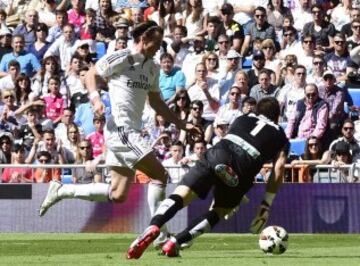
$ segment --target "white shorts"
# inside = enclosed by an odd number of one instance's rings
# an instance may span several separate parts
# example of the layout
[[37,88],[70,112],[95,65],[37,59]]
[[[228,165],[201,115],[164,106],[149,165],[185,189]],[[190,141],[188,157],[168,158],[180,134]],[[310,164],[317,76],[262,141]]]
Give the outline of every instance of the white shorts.
[[121,126],[122,127],[118,127],[110,120],[106,125],[104,129],[104,135],[107,148],[106,155],[106,164],[109,166],[116,166],[134,168],[134,165],[145,156],[151,152],[153,152],[149,142],[144,139],[141,135],[141,132]]

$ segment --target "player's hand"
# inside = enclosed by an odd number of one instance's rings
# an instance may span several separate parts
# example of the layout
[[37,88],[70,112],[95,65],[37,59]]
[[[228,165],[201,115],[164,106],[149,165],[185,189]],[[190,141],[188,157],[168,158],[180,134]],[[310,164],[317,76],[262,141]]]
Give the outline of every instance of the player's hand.
[[257,234],[261,232],[265,226],[268,220],[269,216],[270,206],[264,201],[263,201],[260,206],[257,213],[256,217],[253,220],[250,226],[250,232],[254,234]]
[[100,115],[104,114],[105,112],[105,106],[101,100],[100,98],[95,98],[93,101],[93,106],[94,112]]

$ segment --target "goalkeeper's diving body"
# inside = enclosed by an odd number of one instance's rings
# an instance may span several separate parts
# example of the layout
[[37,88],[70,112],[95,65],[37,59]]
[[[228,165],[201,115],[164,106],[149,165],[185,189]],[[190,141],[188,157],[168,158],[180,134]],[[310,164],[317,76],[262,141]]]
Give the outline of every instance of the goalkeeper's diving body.
[[264,227],[268,219],[270,207],[277,192],[283,181],[285,166],[290,144],[283,130],[278,124],[280,108],[276,98],[269,97],[259,101],[256,110],[256,114],[251,114],[238,117],[231,126],[227,135],[218,143],[206,152],[205,156],[186,174],[173,193],[161,203],[151,220],[149,227],[132,243],[127,252],[127,259],[138,259],[157,236],[160,228],[180,210],[190,204],[193,199],[197,197],[205,199],[209,191],[214,187],[213,193],[214,197],[213,203],[209,210],[197,218],[183,231],[168,240],[162,248],[162,253],[170,257],[178,256],[180,247],[190,242],[202,234],[211,230],[221,219],[225,218],[234,212],[245,195],[253,185],[254,177],[260,170],[264,163],[273,160],[273,168],[267,184],[264,198],[255,217],[250,226],[250,232],[259,233]]

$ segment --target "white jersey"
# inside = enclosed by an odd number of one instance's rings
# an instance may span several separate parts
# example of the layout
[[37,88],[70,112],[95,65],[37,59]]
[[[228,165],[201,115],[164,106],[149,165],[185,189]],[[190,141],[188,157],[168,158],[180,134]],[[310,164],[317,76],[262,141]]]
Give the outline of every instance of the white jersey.
[[155,92],[159,92],[159,66],[155,64],[153,60],[146,59],[143,55],[138,53],[132,54],[127,48],[104,56],[95,65],[98,74],[104,78],[108,79],[109,93],[112,112],[111,120],[113,119],[117,127],[125,126],[135,130],[140,130],[142,125],[142,115],[147,94],[151,91]]

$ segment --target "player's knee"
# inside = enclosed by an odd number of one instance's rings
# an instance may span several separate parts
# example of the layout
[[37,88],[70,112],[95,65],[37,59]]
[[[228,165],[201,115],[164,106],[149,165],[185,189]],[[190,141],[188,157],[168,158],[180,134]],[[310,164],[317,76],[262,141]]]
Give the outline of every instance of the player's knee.
[[111,197],[112,195],[112,201],[118,203],[124,203],[127,199],[127,195],[125,195],[125,194],[114,191],[113,190]]

